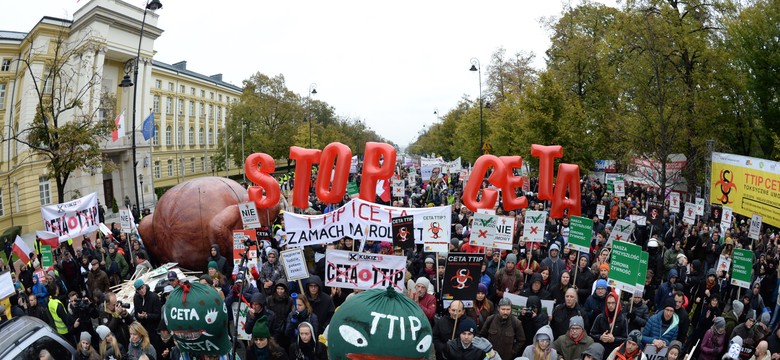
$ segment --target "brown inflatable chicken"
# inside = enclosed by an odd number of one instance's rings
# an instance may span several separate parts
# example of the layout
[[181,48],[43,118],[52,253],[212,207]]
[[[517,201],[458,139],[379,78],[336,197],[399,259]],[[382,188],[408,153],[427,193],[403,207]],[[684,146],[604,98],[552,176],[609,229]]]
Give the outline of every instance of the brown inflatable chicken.
[[[235,181],[219,177],[203,177],[184,182],[166,191],[157,204],[153,214],[143,218],[139,226],[139,230],[146,248],[160,263],[177,262],[181,268],[206,271],[211,244],[218,244],[222,254],[232,263],[232,230],[244,229],[237,204],[248,201],[247,191]],[[261,224],[268,226],[276,219],[280,208],[278,204],[272,209],[258,209]]]

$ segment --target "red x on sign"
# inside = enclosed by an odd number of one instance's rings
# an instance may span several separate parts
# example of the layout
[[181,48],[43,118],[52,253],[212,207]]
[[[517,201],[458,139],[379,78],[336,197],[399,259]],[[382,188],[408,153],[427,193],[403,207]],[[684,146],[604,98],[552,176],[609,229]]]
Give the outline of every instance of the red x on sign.
[[615,238],[615,240],[620,240],[622,239],[622,235],[616,235]]
[[538,227],[531,227],[530,232],[530,234],[537,234],[538,232]]
[[479,232],[478,237],[481,238],[486,238],[487,236],[487,230],[479,230]]
[[693,211],[690,209],[688,211],[689,216],[691,216]]

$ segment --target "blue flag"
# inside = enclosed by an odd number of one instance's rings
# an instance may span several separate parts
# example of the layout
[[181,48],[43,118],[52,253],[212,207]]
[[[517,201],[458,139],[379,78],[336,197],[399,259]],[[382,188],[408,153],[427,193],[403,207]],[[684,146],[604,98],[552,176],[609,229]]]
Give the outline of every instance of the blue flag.
[[155,123],[154,114],[153,112],[144,120],[143,125],[142,132],[144,139],[145,140],[149,140],[149,139],[154,137],[155,135]]

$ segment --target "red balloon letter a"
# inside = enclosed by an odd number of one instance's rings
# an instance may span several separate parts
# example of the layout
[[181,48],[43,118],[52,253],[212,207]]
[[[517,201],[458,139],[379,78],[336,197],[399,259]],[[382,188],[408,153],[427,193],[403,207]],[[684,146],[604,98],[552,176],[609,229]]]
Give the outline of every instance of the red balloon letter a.
[[[569,209],[568,216],[581,216],[581,192],[579,178],[579,166],[572,164],[560,164],[559,167],[554,192],[550,214],[551,218],[563,218],[564,209]],[[568,198],[565,196],[568,190]]]

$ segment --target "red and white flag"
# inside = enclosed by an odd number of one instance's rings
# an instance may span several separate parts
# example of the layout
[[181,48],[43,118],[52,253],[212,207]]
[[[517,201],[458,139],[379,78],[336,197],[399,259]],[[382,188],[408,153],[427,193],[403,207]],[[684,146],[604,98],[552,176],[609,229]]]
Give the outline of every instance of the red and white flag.
[[59,236],[51,232],[46,231],[42,231],[38,230],[40,231],[36,231],[36,235],[40,240],[43,245],[50,245],[53,249],[59,247]]
[[12,253],[14,254],[22,261],[26,264],[30,262],[30,258],[29,255],[32,251],[18,234],[13,244]]
[[389,202],[391,199],[392,194],[391,191],[390,184],[390,180],[379,180],[377,183],[376,188],[376,192],[379,197],[382,201]]
[[115,129],[112,133],[112,141],[115,142],[120,138],[124,136],[125,132],[125,127],[124,110],[115,120]]

